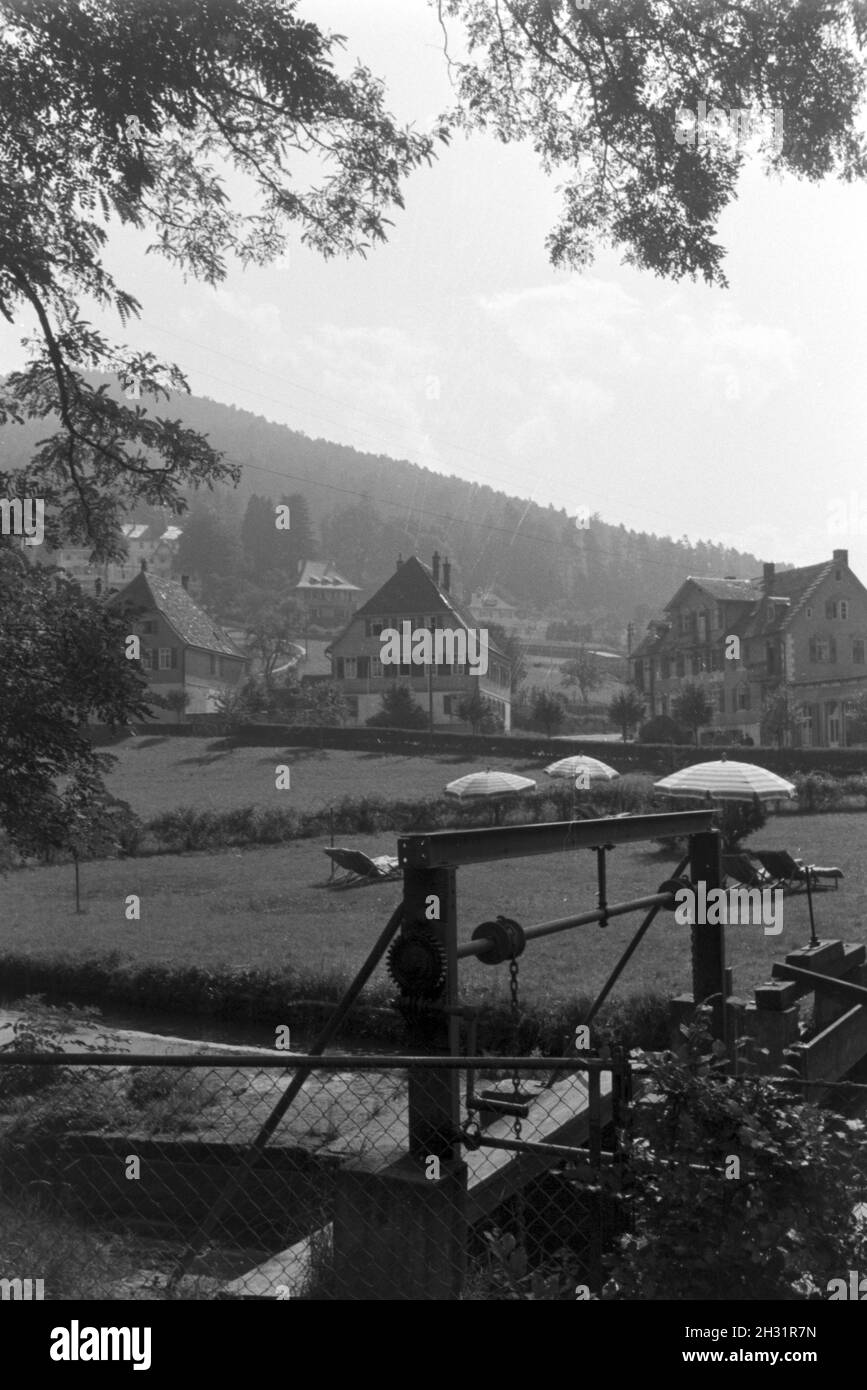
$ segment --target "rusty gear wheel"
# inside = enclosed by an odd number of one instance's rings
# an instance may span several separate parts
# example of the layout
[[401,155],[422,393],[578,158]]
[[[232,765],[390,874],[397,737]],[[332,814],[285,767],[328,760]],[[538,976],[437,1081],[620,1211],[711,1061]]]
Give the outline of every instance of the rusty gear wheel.
[[417,998],[436,998],[442,991],[446,978],[446,956],[444,946],[432,931],[422,926],[414,926],[393,942],[388,954],[387,963],[390,975],[405,994]]

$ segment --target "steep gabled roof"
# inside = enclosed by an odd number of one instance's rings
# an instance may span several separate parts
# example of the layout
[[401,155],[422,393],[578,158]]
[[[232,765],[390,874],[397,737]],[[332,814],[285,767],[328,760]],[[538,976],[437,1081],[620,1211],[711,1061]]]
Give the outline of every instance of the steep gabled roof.
[[111,606],[132,606],[144,611],[156,610],[168,622],[182,642],[189,646],[234,657],[243,656],[228,636],[211,617],[198,606],[180,583],[142,571],[121,589],[112,595],[108,601]]
[[767,592],[762,594],[743,631],[744,637],[754,637],[778,632],[787,625],[809,596],[827,576],[834,567],[835,562],[831,560],[818,564],[790,569],[774,575]]
[[719,578],[710,578],[703,576],[688,576],[679,587],[674,596],[666,606],[666,610],[675,606],[687,585],[694,585],[716,601],[747,602],[754,602],[757,596],[755,581]]
[[361,592],[360,588],[352,583],[340,574],[331,562],[312,560],[306,560],[304,564],[295,587],[300,589],[325,590],[339,589],[345,591]]
[[[400,565],[366,603],[356,610],[354,619],[386,615],[393,615],[404,619],[412,615],[441,613],[447,618],[455,618],[464,629],[478,630],[478,619],[435,581],[431,570],[413,555]],[[504,654],[489,641],[489,648],[505,660]]]

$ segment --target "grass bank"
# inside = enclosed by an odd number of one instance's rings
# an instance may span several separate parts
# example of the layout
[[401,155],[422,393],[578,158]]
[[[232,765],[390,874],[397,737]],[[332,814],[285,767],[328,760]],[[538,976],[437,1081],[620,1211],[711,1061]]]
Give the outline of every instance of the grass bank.
[[[83,913],[76,915],[71,866],[21,869],[3,880],[4,920],[0,933],[0,973],[6,997],[41,991],[57,1002],[69,1000],[242,1021],[255,1020],[307,1031],[319,1023],[362,963],[400,897],[400,882],[343,890],[329,889],[323,842],[301,841],[285,846],[91,863],[81,866]],[[639,924],[632,915],[532,942],[520,962],[520,984],[526,1019],[521,1044],[559,1046],[587,998],[594,997]],[[588,908],[596,903],[595,858],[589,852],[462,868],[458,875],[459,936],[467,940],[478,923],[502,912],[526,924]],[[860,817],[828,814],[771,820],[753,839],[762,847],[787,849],[817,863],[838,863],[845,873],[842,889],[815,897],[818,935],[862,940],[867,916],[867,860]],[[662,1000],[689,987],[690,931],[665,913],[658,918],[633,957],[613,996],[612,1007],[625,1007],[628,999]],[[768,937],[755,925],[728,929],[728,963],[735,969],[735,991],[748,992],[769,975],[771,961],[809,940],[806,898],[786,898],[782,934]],[[461,999],[484,1010],[487,1046],[508,1040],[508,977],[506,969],[467,961],[461,966]],[[609,857],[608,895],[613,902],[655,891],[672,870],[674,862],[642,845],[619,846]],[[386,1005],[394,990],[384,968],[379,967],[350,1031],[366,1039],[396,1040],[396,1021]],[[359,837],[351,842],[368,853],[394,849],[388,838]],[[130,893],[140,897],[140,921],[126,920],[124,903]],[[653,1013],[656,1005],[630,1004],[628,1008]]]

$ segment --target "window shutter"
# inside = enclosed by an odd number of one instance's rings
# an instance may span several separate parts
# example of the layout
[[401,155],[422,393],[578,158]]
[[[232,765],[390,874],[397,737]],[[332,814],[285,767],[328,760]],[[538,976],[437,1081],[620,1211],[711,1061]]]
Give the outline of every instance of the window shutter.
[[829,640],[829,658],[830,662],[835,663],[837,659],[836,650],[836,638],[832,635]]
[[337,679],[342,680],[344,677],[344,658],[336,658],[336,675]]
[[178,653],[177,648],[173,647],[171,649],[171,669],[177,669],[178,663]]

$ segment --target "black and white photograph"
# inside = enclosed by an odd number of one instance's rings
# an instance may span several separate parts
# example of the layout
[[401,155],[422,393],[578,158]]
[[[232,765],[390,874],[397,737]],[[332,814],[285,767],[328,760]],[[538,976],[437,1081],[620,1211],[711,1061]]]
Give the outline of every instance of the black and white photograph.
[[189,1346],[190,1316],[260,1363],[244,1328],[318,1349],[320,1332],[292,1304],[565,1301],[583,1349],[622,1344],[641,1373],[697,1363],[829,1364],[856,1321],[823,1305],[867,1300],[867,11],[864,0],[0,0],[0,1300],[8,1343],[45,1374],[221,1369]]

